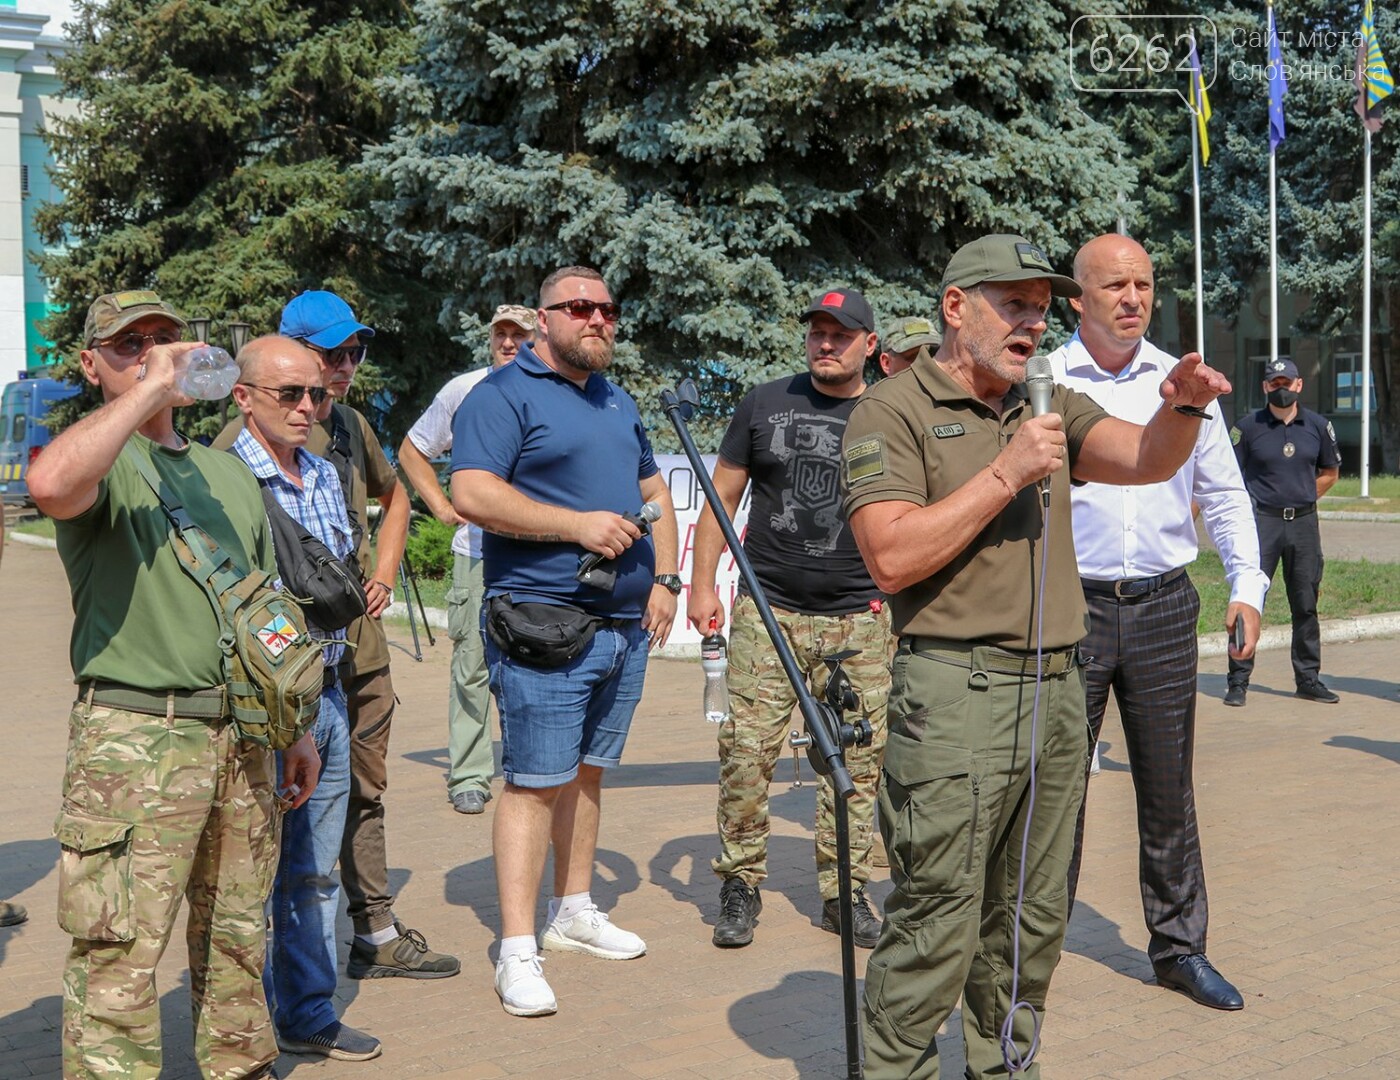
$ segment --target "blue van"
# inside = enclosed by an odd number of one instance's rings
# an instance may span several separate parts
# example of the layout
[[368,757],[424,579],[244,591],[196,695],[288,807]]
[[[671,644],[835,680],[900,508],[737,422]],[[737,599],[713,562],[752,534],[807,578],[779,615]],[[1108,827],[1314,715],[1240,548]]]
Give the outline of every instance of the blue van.
[[42,421],[51,404],[79,394],[79,388],[68,383],[44,377],[23,377],[18,381],[6,385],[0,398],[0,503],[24,505],[30,502],[25,477],[29,466],[41,450],[51,439],[51,434]]

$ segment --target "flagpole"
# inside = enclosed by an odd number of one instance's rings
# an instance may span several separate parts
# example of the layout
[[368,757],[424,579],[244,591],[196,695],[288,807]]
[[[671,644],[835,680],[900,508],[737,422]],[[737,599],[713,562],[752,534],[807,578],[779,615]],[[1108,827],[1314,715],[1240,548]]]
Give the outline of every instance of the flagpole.
[[1372,134],[1368,127],[1364,132],[1363,247],[1362,342],[1362,390],[1360,472],[1360,494],[1362,498],[1369,498],[1370,405],[1371,387],[1371,238],[1372,194],[1371,190],[1372,170]]
[[1278,300],[1277,208],[1276,177],[1276,153],[1272,148],[1269,155],[1270,253],[1270,359],[1275,362],[1279,357]]
[[1192,142],[1193,209],[1195,241],[1194,263],[1195,277],[1196,340],[1196,351],[1203,359],[1205,355],[1205,334],[1204,330],[1202,246],[1200,174],[1199,165],[1199,138],[1198,123],[1196,118],[1200,105],[1199,99],[1193,113],[1191,126]]

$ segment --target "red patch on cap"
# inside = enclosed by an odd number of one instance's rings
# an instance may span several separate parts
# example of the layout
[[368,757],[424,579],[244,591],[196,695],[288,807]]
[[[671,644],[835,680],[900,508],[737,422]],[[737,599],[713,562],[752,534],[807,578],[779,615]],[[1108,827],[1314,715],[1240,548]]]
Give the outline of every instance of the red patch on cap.
[[841,308],[845,299],[845,295],[837,291],[833,291],[826,294],[821,301],[820,306]]

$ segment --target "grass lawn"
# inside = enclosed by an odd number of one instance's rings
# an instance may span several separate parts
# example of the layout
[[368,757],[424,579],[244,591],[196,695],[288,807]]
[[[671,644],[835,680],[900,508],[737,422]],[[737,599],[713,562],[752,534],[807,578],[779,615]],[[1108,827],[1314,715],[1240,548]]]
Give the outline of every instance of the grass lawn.
[[16,532],[37,535],[53,539],[55,535],[54,521],[46,517],[39,516],[26,518],[16,523],[12,528]]
[[1356,475],[1343,475],[1329,491],[1326,502],[1321,504],[1323,509],[1331,511],[1370,513],[1400,513],[1400,476],[1372,474],[1369,484],[1369,497],[1363,500],[1360,496],[1360,478]]
[[[1324,620],[1378,613],[1400,609],[1400,564],[1327,560],[1319,600],[1319,616]],[[1224,615],[1229,602],[1229,590],[1219,558],[1213,551],[1204,550],[1188,571],[1201,597],[1201,614],[1197,633],[1223,632]],[[1288,625],[1290,621],[1281,565],[1273,580],[1263,614],[1263,625]]]

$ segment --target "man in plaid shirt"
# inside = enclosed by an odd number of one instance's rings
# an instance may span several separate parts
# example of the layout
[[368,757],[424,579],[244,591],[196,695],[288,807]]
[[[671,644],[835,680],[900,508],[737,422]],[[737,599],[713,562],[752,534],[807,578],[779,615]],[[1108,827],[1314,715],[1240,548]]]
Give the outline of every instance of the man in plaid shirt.
[[[273,887],[269,949],[264,979],[280,1048],[287,1052],[314,1054],[342,1060],[367,1060],[380,1054],[378,1039],[339,1023],[332,1000],[337,976],[334,926],[339,890],[333,875],[343,834],[350,787],[349,732],[346,699],[337,674],[346,636],[344,629],[328,631],[312,626],[312,635],[325,640],[325,684],[313,736],[322,760],[320,780],[310,800],[284,819],[280,862]],[[232,448],[289,515],[342,559],[351,559],[356,544],[334,465],[304,449],[317,409],[326,397],[318,356],[303,344],[287,337],[265,336],[250,342],[239,354],[240,377],[232,392],[246,424]]]

